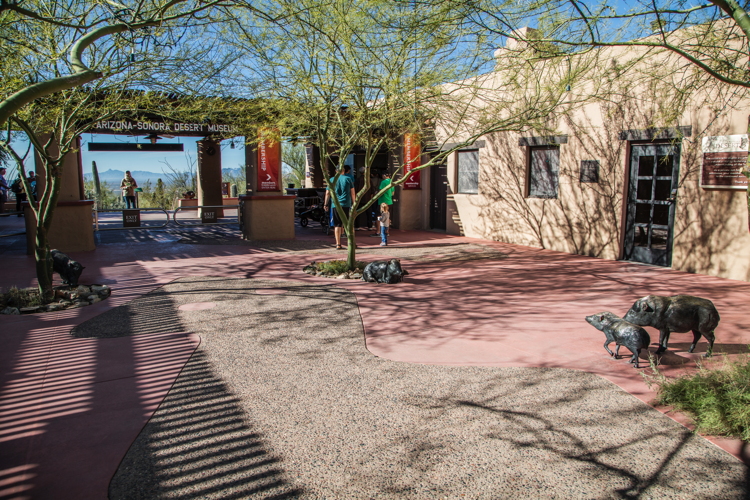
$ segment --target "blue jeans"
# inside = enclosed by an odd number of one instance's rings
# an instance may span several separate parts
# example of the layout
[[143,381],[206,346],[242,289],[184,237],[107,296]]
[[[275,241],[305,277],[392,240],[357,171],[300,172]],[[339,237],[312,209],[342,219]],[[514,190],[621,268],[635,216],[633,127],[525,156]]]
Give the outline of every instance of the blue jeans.
[[123,196],[126,206],[127,209],[134,209],[136,208],[135,197],[136,196]]
[[387,229],[389,229],[385,226],[381,225],[380,228],[380,230],[381,242],[387,244]]

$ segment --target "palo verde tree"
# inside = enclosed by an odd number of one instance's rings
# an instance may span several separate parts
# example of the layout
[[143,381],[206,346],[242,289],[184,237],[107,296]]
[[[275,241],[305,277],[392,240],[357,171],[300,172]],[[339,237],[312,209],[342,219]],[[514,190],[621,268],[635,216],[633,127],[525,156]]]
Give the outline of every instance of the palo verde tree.
[[[36,266],[40,292],[45,300],[52,296],[52,272],[48,234],[58,197],[64,156],[78,147],[77,137],[96,122],[127,110],[157,110],[162,98],[151,94],[127,92],[126,88],[147,89],[201,88],[190,77],[204,82],[226,65],[224,55],[212,47],[208,34],[225,15],[225,2],[176,0],[139,2],[128,7],[115,1],[95,2],[68,0],[55,2],[16,1],[0,3],[0,30],[3,34],[0,88],[0,123],[5,131],[0,141],[0,147],[16,159],[20,178],[26,179],[23,164],[24,152],[15,150],[10,141],[11,131],[21,131],[26,134],[44,169],[43,190],[38,190],[37,203],[30,204],[36,219]],[[201,58],[206,54],[212,54],[212,58]]]
[[304,147],[300,144],[284,143],[282,147],[282,159],[288,170],[284,178],[289,183],[293,183],[298,187],[304,187],[306,160],[306,155]]
[[[548,67],[544,77],[518,57],[499,71],[494,71],[493,49],[482,36],[468,30],[463,14],[449,6],[393,2],[381,0],[330,1],[304,0],[268,5],[268,19],[280,19],[284,21],[237,20],[234,42],[248,64],[242,84],[272,102],[286,102],[286,108],[268,114],[263,125],[278,128],[282,135],[300,137],[320,148],[325,185],[335,184],[343,173],[344,159],[355,151],[364,158],[355,175],[364,179],[350,210],[344,210],[334,195],[333,204],[344,224],[348,241],[347,265],[352,269],[356,264],[354,220],[391,187],[402,185],[409,177],[398,155],[390,155],[390,185],[371,196],[371,172],[377,153],[397,151],[405,133],[415,133],[424,138],[433,138],[435,154],[414,170],[421,170],[442,162],[451,153],[487,134],[499,131],[546,128],[554,109],[566,101],[565,87],[569,81],[585,73],[581,64],[568,65],[562,74]],[[503,92],[485,93],[489,87]]]
[[[610,47],[632,48],[644,62],[654,54],[671,54],[683,64],[669,64],[669,72],[690,76],[693,89],[702,86],[720,84],[731,92],[723,92],[724,101],[715,107],[717,115],[734,101],[750,96],[750,79],[748,75],[748,60],[750,56],[750,2],[734,0],[708,0],[693,2],[674,0],[638,0],[630,2],[599,2],[576,0],[485,0],[473,1],[455,0],[453,7],[462,10],[480,32],[501,37],[514,36],[551,54],[557,51],[580,54]],[[681,93],[685,82],[662,78],[664,68],[652,67],[651,74],[659,74],[663,85],[667,85]],[[538,28],[530,32],[519,32],[518,27],[534,24]],[[748,213],[750,218],[750,184],[747,195]],[[750,166],[743,173],[750,181]],[[655,61],[662,63],[664,59],[657,57]],[[634,63],[631,69],[640,66]]]

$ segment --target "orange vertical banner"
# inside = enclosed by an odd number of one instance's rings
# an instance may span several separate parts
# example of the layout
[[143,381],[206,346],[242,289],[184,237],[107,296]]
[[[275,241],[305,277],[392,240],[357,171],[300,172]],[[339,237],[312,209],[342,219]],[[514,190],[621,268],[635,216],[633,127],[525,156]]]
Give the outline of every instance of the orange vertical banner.
[[421,139],[419,134],[412,133],[408,133],[404,135],[403,153],[404,163],[404,169],[407,179],[403,185],[405,189],[421,189],[421,171],[411,172],[415,169],[421,166]]
[[257,181],[257,191],[261,192],[268,191],[281,191],[280,181],[281,179],[281,150],[280,133],[278,129],[268,128],[261,128],[259,131]]

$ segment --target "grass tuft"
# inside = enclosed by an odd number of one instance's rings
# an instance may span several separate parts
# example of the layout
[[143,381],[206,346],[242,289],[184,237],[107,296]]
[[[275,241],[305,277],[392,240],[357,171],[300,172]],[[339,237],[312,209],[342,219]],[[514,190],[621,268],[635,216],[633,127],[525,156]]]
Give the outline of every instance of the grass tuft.
[[6,293],[0,293],[0,305],[2,308],[9,307],[14,307],[18,308],[40,306],[44,303],[39,293],[38,289],[33,288],[19,289],[16,287],[11,287]]
[[692,416],[698,432],[711,435],[736,437],[750,442],[750,356],[746,355],[735,361],[725,360],[722,367],[715,369],[707,369],[699,365],[699,371],[693,375],[670,379],[664,376],[652,362],[655,375],[645,376],[648,385],[658,385],[658,404],[669,405]]

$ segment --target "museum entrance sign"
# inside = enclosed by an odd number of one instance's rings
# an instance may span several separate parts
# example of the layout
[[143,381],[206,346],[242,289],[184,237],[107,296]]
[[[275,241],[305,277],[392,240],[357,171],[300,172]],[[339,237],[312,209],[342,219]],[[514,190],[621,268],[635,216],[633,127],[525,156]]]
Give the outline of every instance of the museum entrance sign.
[[88,133],[103,134],[147,135],[153,133],[186,136],[198,136],[203,137],[211,135],[224,135],[239,134],[239,129],[233,125],[216,123],[188,123],[164,120],[129,120],[122,119],[118,120],[97,121],[92,128],[87,130]]

